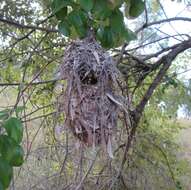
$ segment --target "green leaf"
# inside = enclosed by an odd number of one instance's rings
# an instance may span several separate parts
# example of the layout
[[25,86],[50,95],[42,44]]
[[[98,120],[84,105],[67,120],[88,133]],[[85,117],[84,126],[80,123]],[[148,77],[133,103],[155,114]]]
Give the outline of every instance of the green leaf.
[[63,7],[60,11],[56,12],[55,14],[58,20],[63,20],[67,15],[67,7]]
[[123,0],[110,0],[109,2],[108,0],[109,7],[112,9],[114,9],[118,7],[118,8],[121,7],[122,3],[123,5]]
[[73,39],[76,39],[78,36],[78,34],[75,28],[74,27],[73,25],[70,29],[71,29],[71,33],[70,37]]
[[52,13],[55,14],[62,10],[64,7],[71,6],[73,5],[73,2],[70,0],[53,0],[52,5],[51,3]]
[[129,29],[125,29],[124,34],[125,39],[128,43],[129,42],[133,40],[136,40],[137,38],[136,34],[132,31]]
[[[8,119],[8,118],[10,114],[11,109],[7,109],[0,111],[0,120],[4,120]],[[24,110],[25,106],[17,106],[14,111],[15,111],[16,116],[18,117],[18,114]]]
[[3,185],[0,180],[0,190],[4,190]]
[[11,165],[14,166],[21,166],[23,164],[24,160],[24,153],[23,148],[19,145],[18,145],[14,148],[13,155],[13,156],[10,162]]
[[114,33],[113,33],[111,28],[109,27],[104,27],[106,28],[102,28],[98,29],[97,33],[97,37],[101,42],[102,46],[106,48],[110,48],[113,47],[114,43],[114,37],[115,39]]
[[110,9],[108,4],[107,1],[103,0],[96,0],[94,4],[94,6],[92,10],[93,13],[95,18],[99,20],[103,20],[110,16],[112,12],[112,10]]
[[82,21],[83,25],[87,25],[88,19],[87,13],[82,10],[78,10],[80,11],[77,11],[77,15],[78,13]]
[[119,10],[117,9],[113,11],[111,16],[110,17],[110,25],[112,33],[113,39],[112,37],[112,42],[115,47],[121,46],[125,41],[130,41],[136,39],[136,35],[133,32],[126,28],[124,21],[123,13]]
[[73,11],[69,14],[68,19],[68,20],[72,26],[74,26],[75,29],[80,38],[82,38],[86,36],[87,32],[87,15],[81,10],[77,11]]
[[9,165],[7,161],[5,161],[1,156],[0,159],[0,181],[2,184],[4,189],[8,187],[11,181],[11,179],[13,175],[13,168]]
[[176,189],[178,190],[182,190],[183,188],[180,181],[176,181]]
[[0,153],[2,158],[7,161],[10,165],[14,166],[18,166],[22,165],[22,164],[24,160],[24,152],[21,146],[17,144],[14,140],[6,135],[0,135]]
[[104,33],[104,29],[105,28],[102,27],[98,28],[98,29],[96,33],[96,37],[99,38],[97,39],[101,41],[103,37]]
[[145,7],[144,2],[141,0],[131,0],[129,11],[129,16],[132,17],[137,17],[144,11]]
[[4,159],[10,163],[11,159],[13,158],[13,154],[14,150],[17,145],[17,143],[11,138],[6,135],[0,135],[0,153],[3,158]]
[[125,27],[124,22],[124,18],[122,12],[120,10],[117,10],[113,11],[111,16],[110,17],[110,25],[113,31],[117,32],[121,32],[119,33],[123,32],[123,31]]
[[80,4],[82,8],[88,12],[89,11],[93,8],[93,0],[80,0]]
[[9,109],[5,109],[5,110],[0,111],[0,120],[4,120],[8,119],[10,110]]
[[58,28],[61,33],[68,37],[70,36],[71,31],[70,30],[70,26],[66,20],[64,22],[63,20],[60,24],[59,22]]
[[68,21],[75,27],[83,26],[84,24],[84,20],[83,13],[80,11],[72,11],[68,16]]
[[80,27],[76,27],[75,29],[78,34],[80,38],[84,38],[87,34],[87,28],[86,28],[82,26]]
[[23,111],[25,108],[25,106],[17,106],[15,110],[16,116],[17,118],[19,114],[19,113]]
[[14,139],[17,143],[20,143],[22,141],[23,133],[23,126],[20,120],[17,118],[11,117],[13,118],[8,119],[3,126],[5,128],[8,135],[9,136]]

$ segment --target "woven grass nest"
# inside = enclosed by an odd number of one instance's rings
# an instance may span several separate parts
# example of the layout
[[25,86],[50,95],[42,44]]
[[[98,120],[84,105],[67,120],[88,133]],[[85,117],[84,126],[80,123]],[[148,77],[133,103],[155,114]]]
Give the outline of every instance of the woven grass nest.
[[111,139],[117,125],[117,121],[119,112],[119,104],[120,106],[119,97],[118,80],[120,77],[120,73],[116,66],[116,64],[106,51],[92,38],[88,38],[73,42],[66,48],[63,62],[60,68],[61,78],[67,81],[67,84],[62,95],[62,102],[59,101],[60,109],[64,111],[65,117],[65,126],[70,128],[75,136],[86,145],[91,146],[96,146],[102,144],[106,147],[107,151],[111,153]]

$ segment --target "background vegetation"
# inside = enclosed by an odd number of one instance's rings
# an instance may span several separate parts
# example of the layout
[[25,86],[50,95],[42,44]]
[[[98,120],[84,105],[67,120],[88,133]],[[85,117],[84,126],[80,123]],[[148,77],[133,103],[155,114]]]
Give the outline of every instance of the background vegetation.
[[[186,30],[181,32],[171,23],[182,22],[189,27],[191,22],[190,12],[191,2],[188,0],[172,2],[178,6],[183,6],[183,11],[174,17],[168,17],[164,1],[154,0],[114,1],[110,0],[82,1],[56,0],[52,2],[48,0],[1,0],[0,9],[0,63],[1,67],[0,74],[0,118],[1,122],[0,135],[0,189],[27,189],[41,190],[46,189],[73,189],[77,190],[90,189],[119,189],[141,189],[154,190],[161,189],[170,190],[189,189],[191,184],[189,163],[184,158],[190,158],[189,151],[189,130],[181,130],[190,126],[189,120],[180,120],[177,116],[181,109],[186,116],[190,116],[191,110],[190,94],[191,90],[191,81],[187,74],[186,80],[181,74],[189,72],[189,65],[191,54],[190,50],[191,44],[190,31]],[[68,129],[63,127],[64,115],[57,110],[57,98],[62,91],[62,86],[67,82],[60,80],[59,67],[63,57],[65,48],[73,39],[86,37],[91,27],[94,31],[96,38],[118,62],[118,67],[123,75],[126,86],[124,90],[124,96],[128,97],[131,115],[133,123],[132,128],[125,126],[119,121],[117,131],[113,141],[113,149],[114,157],[112,160],[104,151],[99,148],[86,147],[75,139]],[[161,28],[167,23],[174,32],[165,31]],[[182,143],[185,149],[180,148]]]

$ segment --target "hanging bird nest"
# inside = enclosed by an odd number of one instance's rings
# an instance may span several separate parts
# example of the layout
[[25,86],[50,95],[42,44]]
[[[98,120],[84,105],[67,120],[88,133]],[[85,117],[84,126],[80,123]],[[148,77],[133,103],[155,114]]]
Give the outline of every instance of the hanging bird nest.
[[67,84],[62,95],[62,99],[59,103],[60,110],[64,111],[65,117],[65,126],[70,128],[75,136],[84,143],[91,146],[102,144],[106,145],[107,149],[111,149],[111,137],[115,130],[117,123],[120,102],[117,99],[119,90],[117,82],[120,77],[120,73],[116,67],[115,63],[109,54],[105,51],[102,48],[94,39],[87,38],[80,41],[76,41],[72,43],[66,48],[63,63],[60,68],[61,78],[67,81]]

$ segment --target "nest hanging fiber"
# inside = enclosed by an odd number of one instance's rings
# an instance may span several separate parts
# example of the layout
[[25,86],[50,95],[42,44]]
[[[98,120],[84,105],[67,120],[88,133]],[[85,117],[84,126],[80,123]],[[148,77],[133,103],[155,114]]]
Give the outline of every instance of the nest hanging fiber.
[[72,43],[66,48],[63,63],[60,68],[61,77],[67,81],[67,85],[63,92],[62,99],[63,101],[59,103],[61,108],[64,112],[65,116],[65,126],[70,128],[75,136],[84,143],[88,145],[98,145],[102,143],[107,146],[107,149],[111,147],[111,138],[117,123],[119,107],[117,99],[117,84],[120,73],[116,67],[115,63],[108,53],[102,49],[102,47],[93,39],[87,38],[80,41],[76,41]]

